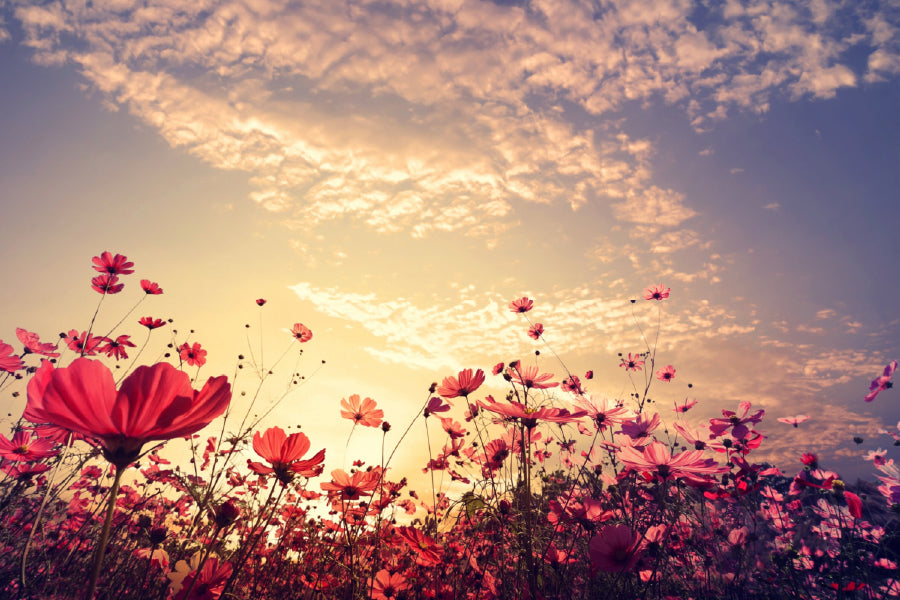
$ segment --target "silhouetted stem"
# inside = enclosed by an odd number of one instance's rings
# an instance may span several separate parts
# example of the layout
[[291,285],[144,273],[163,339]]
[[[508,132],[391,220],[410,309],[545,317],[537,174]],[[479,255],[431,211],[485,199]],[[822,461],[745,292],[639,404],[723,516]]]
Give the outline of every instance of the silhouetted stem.
[[92,600],[96,587],[100,572],[105,551],[108,541],[111,524],[115,509],[115,504],[119,489],[121,478],[124,468],[116,467],[116,471],[113,483],[109,493],[107,512],[100,539],[98,545],[95,550],[92,573],[87,592],[85,596],[85,600]]

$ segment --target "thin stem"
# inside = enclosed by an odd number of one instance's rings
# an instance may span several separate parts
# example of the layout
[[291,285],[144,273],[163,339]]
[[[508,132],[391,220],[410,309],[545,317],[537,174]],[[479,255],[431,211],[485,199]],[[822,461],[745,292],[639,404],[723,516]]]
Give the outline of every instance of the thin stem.
[[112,486],[110,489],[107,508],[107,512],[100,539],[97,548],[95,549],[92,573],[87,592],[85,596],[85,600],[92,600],[95,592],[109,536],[112,520],[115,510],[116,498],[118,494],[121,479],[124,469],[117,466]]

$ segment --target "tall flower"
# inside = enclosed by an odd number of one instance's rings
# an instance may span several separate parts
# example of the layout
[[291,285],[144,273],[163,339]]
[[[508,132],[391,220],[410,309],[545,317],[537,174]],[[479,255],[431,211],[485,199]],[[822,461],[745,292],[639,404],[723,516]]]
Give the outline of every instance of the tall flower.
[[648,287],[644,290],[643,297],[646,300],[656,300],[660,301],[669,297],[670,292],[670,288],[664,287],[661,283]]
[[134,263],[127,260],[126,256],[119,254],[112,255],[109,251],[105,251],[99,256],[93,257],[94,269],[101,273],[112,275],[125,275],[133,273],[133,269]]
[[7,439],[4,435],[0,434],[0,457],[10,461],[21,461],[30,462],[59,454],[55,449],[56,443],[49,439],[34,436],[29,432],[19,429],[13,436],[12,440]]
[[509,306],[510,310],[515,313],[522,313],[527,312],[531,310],[533,306],[533,301],[526,297],[522,297],[522,298],[512,301]]
[[104,273],[91,279],[92,288],[99,293],[104,294],[115,294],[121,292],[124,287],[124,284],[118,283],[118,277],[115,275],[111,275]]
[[185,343],[179,347],[179,355],[182,361],[186,361],[189,366],[195,366],[202,367],[206,362],[207,351],[201,348],[200,343],[195,343],[192,345]]
[[341,410],[341,416],[346,419],[353,420],[355,424],[359,424],[370,427],[378,427],[381,423],[385,413],[380,409],[376,409],[376,402],[372,399],[367,397],[361,401],[359,394],[353,394],[347,399],[341,399],[341,405],[344,410]]
[[375,575],[374,579],[369,579],[369,585],[372,591],[369,597],[373,600],[389,600],[397,597],[398,592],[406,590],[409,586],[406,579],[402,574],[398,573],[391,574],[388,570],[382,569]]
[[616,454],[617,458],[627,466],[637,471],[650,472],[661,480],[684,478],[690,483],[704,483],[709,481],[708,476],[714,474],[727,472],[730,468],[721,466],[712,458],[703,458],[703,451],[697,450],[686,451],[672,456],[667,446],[657,441],[655,441],[645,447],[642,452],[630,447],[621,447]]
[[33,423],[51,423],[99,441],[106,459],[121,468],[136,460],[147,442],[184,437],[200,430],[225,411],[231,399],[231,391],[226,376],[210,378],[199,392],[193,389],[187,374],[166,363],[139,367],[125,379],[117,392],[112,373],[101,362],[79,357],[66,368],[55,369],[51,363],[44,360],[27,387],[27,401],[24,417]]
[[142,279],[140,283],[143,290],[147,295],[160,295],[164,293],[161,287],[155,282],[149,281],[151,280]]
[[528,336],[537,341],[543,334],[544,330],[542,323],[536,323],[530,327],[528,331]]
[[16,335],[24,347],[27,352],[38,354],[52,358],[61,356],[58,352],[55,352],[56,348],[54,344],[40,342],[38,335],[21,328],[16,328]]
[[343,500],[355,500],[362,496],[369,496],[376,488],[381,477],[381,470],[377,468],[371,471],[358,471],[349,476],[345,471],[339,469],[331,471],[332,481],[328,482],[324,482],[320,484],[321,488],[326,491],[339,493]]
[[446,398],[465,397],[477,390],[485,381],[485,374],[480,368],[473,374],[472,369],[468,368],[459,372],[457,377],[448,376],[443,379],[442,385],[437,388],[437,393]]
[[627,358],[623,357],[621,362],[619,366],[627,369],[625,370],[638,371],[642,370],[642,366],[644,362],[641,358],[641,354],[633,354],[629,352]]
[[0,340],[0,371],[5,371],[9,373],[13,373],[18,370],[24,368],[24,363],[20,357],[16,355],[14,348],[10,345],[5,343]]
[[661,381],[668,382],[674,379],[676,373],[676,369],[671,365],[669,365],[663,369],[658,370],[656,373],[656,377]]
[[894,360],[885,367],[882,375],[873,380],[870,385],[870,391],[864,398],[865,402],[870,402],[874,400],[880,392],[885,391],[893,386],[891,379],[898,366],[898,362]]
[[253,447],[257,454],[270,463],[271,468],[261,463],[248,460],[248,467],[253,471],[260,474],[267,474],[274,473],[277,479],[285,485],[292,480],[294,474],[300,474],[306,477],[311,477],[319,474],[325,457],[325,448],[320,451],[310,459],[300,460],[310,448],[311,443],[307,436],[300,432],[294,433],[289,436],[279,427],[274,427],[269,429],[263,434],[256,432],[253,440]]
[[513,401],[502,403],[490,399],[490,402],[479,401],[479,405],[486,410],[500,415],[507,419],[520,421],[526,428],[533,429],[539,421],[544,421],[562,424],[576,421],[586,415],[587,411],[582,410],[571,413],[566,409],[542,406],[543,407],[530,408],[521,403]]
[[508,372],[512,381],[529,389],[545,389],[559,386],[558,382],[546,383],[553,377],[553,373],[547,373],[539,374],[539,370],[537,366],[534,365],[522,368],[516,367],[517,368],[509,367]]
[[589,554],[593,569],[608,572],[614,572],[629,571],[635,567],[641,555],[643,548],[641,537],[633,531],[626,525],[610,525],[604,527],[589,541]]
[[301,323],[295,323],[291,331],[292,335],[300,342],[303,343],[308,341],[312,339],[313,335],[312,331],[307,327]]

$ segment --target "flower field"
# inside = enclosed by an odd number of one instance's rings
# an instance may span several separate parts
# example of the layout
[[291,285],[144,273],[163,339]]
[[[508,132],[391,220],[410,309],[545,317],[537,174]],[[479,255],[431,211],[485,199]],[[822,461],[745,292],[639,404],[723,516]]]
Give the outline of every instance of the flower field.
[[[142,350],[170,327],[162,318],[133,315],[136,306],[119,323],[144,327],[148,335],[141,348],[117,328],[102,335],[93,329],[97,313],[85,329],[71,329],[53,344],[22,328],[16,344],[0,342],[0,391],[27,397],[24,413],[0,439],[0,598],[219,599],[563,599],[884,598],[900,596],[900,471],[886,450],[869,453],[880,481],[852,485],[828,469],[827,460],[797,449],[805,468],[793,473],[754,458],[767,439],[758,429],[769,416],[748,402],[720,408],[720,415],[697,427],[684,419],[695,399],[664,409],[651,400],[650,388],[669,385],[679,374],[648,342],[617,357],[630,393],[614,400],[589,393],[593,373],[576,374],[533,357],[460,370],[432,385],[408,414],[386,414],[371,398],[352,395],[334,401],[334,420],[346,424],[347,435],[373,435],[381,439],[377,465],[356,459],[350,469],[325,470],[329,447],[299,431],[289,432],[248,411],[232,411],[233,382],[226,376],[196,377],[208,354],[202,343],[179,339],[174,332],[162,362],[142,364]],[[124,255],[103,252],[93,259],[92,289],[99,294],[98,312],[123,291],[134,266]],[[425,428],[428,444],[421,452],[421,473],[405,478],[390,462],[413,428]],[[894,360],[860,393],[859,402],[891,401]],[[541,340],[545,325],[530,318],[541,307],[525,296],[509,303],[530,338]],[[314,332],[300,323],[287,324],[294,354],[315,340]],[[664,306],[672,290],[653,284],[638,301]],[[141,279],[141,302],[164,291],[157,283]],[[803,428],[807,415],[778,418],[787,425]]]

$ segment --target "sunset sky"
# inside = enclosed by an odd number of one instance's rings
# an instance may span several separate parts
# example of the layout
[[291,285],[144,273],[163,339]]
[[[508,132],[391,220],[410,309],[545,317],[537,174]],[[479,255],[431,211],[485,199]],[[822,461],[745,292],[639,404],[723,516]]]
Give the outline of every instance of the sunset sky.
[[[136,262],[123,293],[105,298],[95,330],[105,334],[142,296],[139,279],[157,280],[166,293],[145,299],[117,330],[140,345],[147,335],[139,316],[173,317],[173,326],[154,332],[140,362],[160,360],[167,342],[200,342],[210,353],[199,377],[234,373],[239,353],[271,367],[292,341],[287,329],[301,321],[315,332],[299,361],[293,345],[264,387],[256,408],[265,410],[283,394],[293,369],[308,377],[260,426],[301,424],[316,448],[327,446],[327,469],[345,467],[380,444],[380,431],[357,431],[344,457],[350,423],[339,418],[339,400],[355,393],[376,399],[399,435],[425,401],[429,384],[466,367],[485,369],[518,358],[554,374],[576,373],[594,370],[590,393],[620,399],[633,390],[616,354],[645,350],[641,327],[653,345],[660,311],[657,366],[675,365],[676,379],[650,389],[664,419],[674,421],[673,402],[697,398],[688,420],[698,422],[746,400],[765,410],[766,455],[795,470],[800,451],[816,451],[827,466],[870,475],[861,455],[880,446],[900,458],[882,427],[897,433],[897,389],[864,404],[869,382],[900,354],[900,4],[895,0],[534,0],[418,0],[283,2],[262,0],[0,1],[0,197],[2,204],[0,338],[20,350],[14,328],[23,327],[52,342],[61,331],[86,329],[100,296],[90,289],[91,257],[107,250]],[[544,342],[527,337],[528,322],[506,306],[521,295],[535,300],[528,317],[545,325]],[[405,443],[402,465],[424,465],[419,427]],[[642,289],[658,282],[673,289],[662,303],[640,300]],[[251,395],[256,383],[247,358],[235,386]],[[16,419],[25,403],[9,389],[0,399]],[[811,415],[797,430],[774,419],[800,414]],[[484,393],[505,394],[501,379],[489,376]]]

